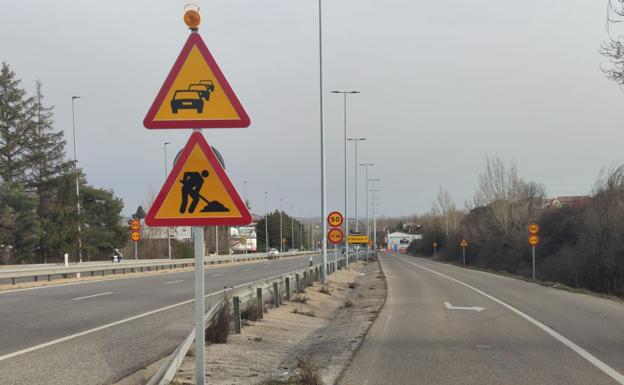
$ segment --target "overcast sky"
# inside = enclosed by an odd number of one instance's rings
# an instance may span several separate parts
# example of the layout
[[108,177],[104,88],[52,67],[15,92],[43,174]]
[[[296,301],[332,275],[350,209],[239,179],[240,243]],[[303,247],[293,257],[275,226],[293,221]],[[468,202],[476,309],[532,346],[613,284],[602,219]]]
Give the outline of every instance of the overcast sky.
[[[549,196],[589,193],[600,168],[622,162],[624,93],[601,73],[598,49],[605,38],[605,0],[448,1],[336,0],[323,3],[328,188],[328,209],[344,210],[342,97],[328,93],[332,89],[356,89],[362,93],[349,99],[349,135],[369,138],[359,148],[359,161],[375,163],[368,177],[381,178],[380,215],[404,215],[428,211],[439,185],[445,186],[460,205],[472,198],[486,155],[498,155],[505,160],[516,159],[522,177],[545,184]],[[169,141],[169,160],[186,143],[190,130],[146,130],[141,122],[189,34],[182,21],[184,1],[165,0],[101,1],[0,0],[0,60],[8,63],[31,92],[37,78],[43,82],[46,103],[55,106],[56,128],[64,130],[71,145],[71,95],[81,95],[76,112],[79,163],[91,184],[111,189],[124,200],[126,214],[149,202],[164,180],[163,142]],[[202,18],[201,35],[250,116],[252,125],[245,129],[204,130],[205,137],[225,158],[227,171],[242,196],[244,179],[254,213],[264,213],[264,191],[270,191],[269,209],[277,207],[282,197],[288,210],[293,203],[296,214],[320,214],[320,181],[318,71],[318,9],[316,0],[200,0]],[[353,179],[353,145],[349,151],[349,173]],[[364,199],[360,199],[360,214],[365,210]],[[365,193],[361,177],[360,197]]]

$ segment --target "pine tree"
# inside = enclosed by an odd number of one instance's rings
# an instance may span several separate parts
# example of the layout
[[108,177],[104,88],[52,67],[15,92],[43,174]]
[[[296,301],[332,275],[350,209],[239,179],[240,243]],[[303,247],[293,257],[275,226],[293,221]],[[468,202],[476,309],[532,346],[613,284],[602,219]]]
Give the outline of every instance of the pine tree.
[[31,260],[35,254],[36,245],[39,237],[39,227],[35,212],[36,204],[36,200],[19,185],[11,182],[5,182],[0,185],[0,255],[3,263],[18,263]]
[[4,62],[0,71],[0,181],[5,182],[25,182],[29,159],[27,155],[29,133],[31,126],[29,116],[33,103],[33,99],[28,97],[25,91],[19,87],[20,81],[15,78],[15,74]]
[[[76,198],[65,191],[68,183],[73,186],[77,175],[73,168],[72,162],[66,160],[64,148],[66,143],[62,131],[55,131],[53,125],[53,108],[44,106],[43,101],[42,86],[39,80],[36,84],[36,91],[32,106],[29,110],[29,138],[27,156],[29,167],[26,182],[28,190],[35,192],[38,199],[37,214],[44,236],[39,240],[38,255],[40,262],[48,262],[48,258],[60,258],[63,253],[68,251],[67,236],[58,237],[57,234],[47,237],[54,233],[74,234],[69,230],[77,228],[76,216],[66,215],[71,213],[76,206]],[[57,248],[52,245],[51,240],[56,240]]]

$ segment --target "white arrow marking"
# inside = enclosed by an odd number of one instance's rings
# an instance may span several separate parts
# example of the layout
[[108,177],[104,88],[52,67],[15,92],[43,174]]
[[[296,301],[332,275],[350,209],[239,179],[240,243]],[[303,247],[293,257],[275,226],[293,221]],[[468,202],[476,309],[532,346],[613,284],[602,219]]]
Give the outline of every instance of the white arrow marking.
[[446,302],[444,303],[447,309],[452,310],[464,310],[475,311],[479,312],[486,309],[485,308],[475,306],[469,307],[453,306],[448,302]]

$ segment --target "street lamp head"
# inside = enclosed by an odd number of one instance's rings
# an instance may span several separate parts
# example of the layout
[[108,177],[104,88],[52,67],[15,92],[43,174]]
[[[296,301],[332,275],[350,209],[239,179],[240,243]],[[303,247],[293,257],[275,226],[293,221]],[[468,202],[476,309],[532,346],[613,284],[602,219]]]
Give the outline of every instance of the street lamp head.
[[[374,164],[372,163],[360,163],[360,166],[374,166]],[[369,180],[370,182],[370,179]]]
[[340,94],[359,94],[360,92],[361,91],[351,90],[353,91],[348,91],[332,90],[331,93]]
[[72,101],[76,99],[82,98],[79,96],[72,96]]
[[366,138],[347,138],[348,141],[362,141],[368,139]]

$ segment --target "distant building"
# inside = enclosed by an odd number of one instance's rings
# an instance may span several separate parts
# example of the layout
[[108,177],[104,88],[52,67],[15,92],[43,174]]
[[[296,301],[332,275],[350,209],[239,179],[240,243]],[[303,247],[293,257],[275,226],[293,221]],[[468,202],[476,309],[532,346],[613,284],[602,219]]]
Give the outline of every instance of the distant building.
[[422,234],[410,234],[399,232],[395,232],[387,235],[387,247],[389,251],[400,252],[406,252],[408,245],[414,240],[418,240],[422,239]]
[[591,202],[592,198],[589,196],[561,196],[555,198],[547,199],[544,203],[544,208],[556,208],[573,207],[577,208],[586,206]]

